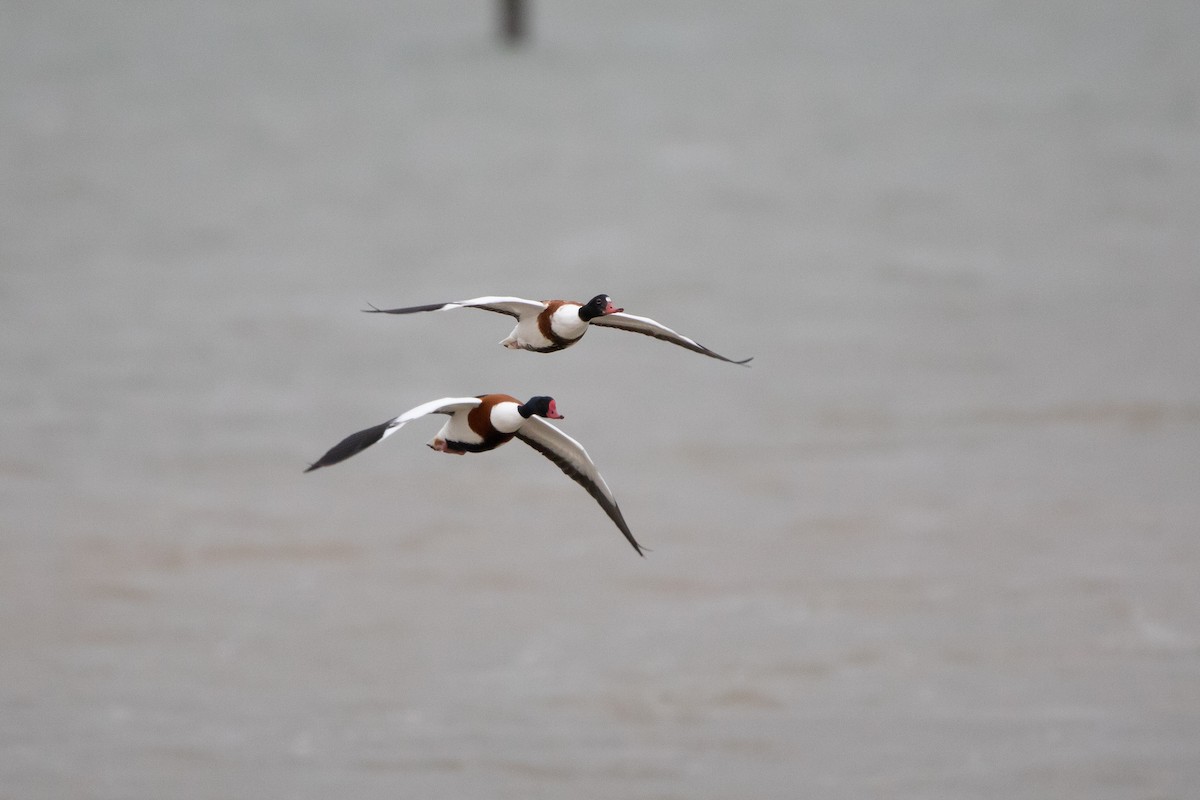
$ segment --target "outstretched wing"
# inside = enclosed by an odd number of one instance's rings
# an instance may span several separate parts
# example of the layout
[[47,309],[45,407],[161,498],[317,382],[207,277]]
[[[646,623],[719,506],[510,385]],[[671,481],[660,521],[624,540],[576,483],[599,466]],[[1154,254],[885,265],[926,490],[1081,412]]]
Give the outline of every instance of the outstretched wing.
[[560,468],[565,474],[584,488],[599,504],[621,531],[640,556],[644,550],[635,539],[627,525],[612,493],[584,448],[575,440],[541,418],[534,416],[528,419],[516,433],[516,437],[540,452]]
[[450,414],[479,405],[482,400],[472,397],[441,398],[425,403],[381,424],[353,433],[331,448],[319,459],[308,467],[304,472],[310,472],[321,467],[329,466],[345,460],[387,437],[408,422],[426,415],[436,413]]
[[591,325],[617,328],[650,336],[720,360],[739,365],[746,365],[753,357],[742,360],[730,359],[707,348],[652,319],[621,312],[596,317],[590,320]]
[[459,308],[477,308],[507,315],[520,319],[522,316],[535,315],[541,312],[546,306],[543,302],[513,297],[489,296],[466,300],[391,309],[381,309],[374,306],[363,311],[370,313],[407,314],[419,312],[451,310]]

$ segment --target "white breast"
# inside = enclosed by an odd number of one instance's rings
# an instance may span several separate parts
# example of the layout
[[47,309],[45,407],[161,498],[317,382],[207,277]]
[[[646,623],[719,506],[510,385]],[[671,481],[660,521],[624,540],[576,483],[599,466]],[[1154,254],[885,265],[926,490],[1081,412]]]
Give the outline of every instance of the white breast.
[[566,339],[575,339],[579,337],[586,331],[588,323],[579,317],[580,306],[576,304],[563,304],[551,316],[551,329],[560,336]]
[[493,406],[490,412],[490,421],[497,430],[506,433],[513,433],[522,427],[525,421],[519,412],[517,403],[509,402],[501,402]]

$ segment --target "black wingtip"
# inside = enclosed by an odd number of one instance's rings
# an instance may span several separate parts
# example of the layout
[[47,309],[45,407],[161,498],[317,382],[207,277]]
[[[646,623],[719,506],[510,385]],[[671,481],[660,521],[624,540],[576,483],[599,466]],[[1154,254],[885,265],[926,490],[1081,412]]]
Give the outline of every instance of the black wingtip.
[[318,468],[339,463],[358,453],[382,439],[387,430],[392,427],[393,419],[378,425],[353,433],[331,448],[320,458],[309,466],[304,472],[310,472]]
[[442,302],[417,306],[388,309],[383,309],[367,303],[370,308],[361,310],[365,313],[406,314],[440,310],[445,308],[449,305],[455,305],[452,303],[446,303]]
[[[618,527],[639,556],[644,558],[646,552],[653,552],[643,546],[635,539],[627,525],[620,524],[624,522],[622,514]],[[616,512],[620,516],[619,507]],[[614,522],[618,521],[614,517]]]
[[751,357],[742,360],[732,359],[714,351],[707,347],[697,342],[697,348],[688,348],[700,353],[725,362],[740,366],[748,367],[750,362],[755,358]]

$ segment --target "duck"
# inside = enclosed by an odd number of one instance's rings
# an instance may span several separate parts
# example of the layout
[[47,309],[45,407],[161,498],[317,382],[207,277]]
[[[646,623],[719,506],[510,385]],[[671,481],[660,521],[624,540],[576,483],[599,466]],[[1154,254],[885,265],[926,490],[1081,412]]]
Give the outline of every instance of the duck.
[[653,337],[724,362],[746,366],[753,358],[735,360],[722,355],[650,318],[625,313],[624,309],[616,307],[608,295],[600,293],[587,302],[559,300],[537,301],[514,297],[488,296],[465,300],[387,309],[370,306],[365,313],[406,314],[467,308],[475,308],[515,317],[517,321],[513,331],[499,343],[509,349],[521,349],[539,353],[557,352],[575,344],[581,339],[591,325],[621,329]]
[[458,455],[491,451],[516,437],[550,460],[591,495],[615,524],[638,554],[644,556],[644,548],[637,542],[625,520],[612,492],[582,445],[545,419],[565,419],[558,411],[556,401],[550,396],[533,396],[524,404],[511,395],[495,393],[468,397],[448,397],[426,402],[382,423],[350,434],[305,469],[305,473],[342,462],[391,435],[409,422],[431,414],[449,415],[449,419],[427,445],[436,452]]

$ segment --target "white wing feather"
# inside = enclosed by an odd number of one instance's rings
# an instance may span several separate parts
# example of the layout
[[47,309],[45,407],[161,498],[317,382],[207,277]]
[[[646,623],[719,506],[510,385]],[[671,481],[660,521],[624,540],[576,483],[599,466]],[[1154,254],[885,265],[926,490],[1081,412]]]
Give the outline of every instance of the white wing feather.
[[382,439],[387,437],[407,423],[424,416],[436,413],[452,414],[458,411],[472,408],[481,404],[481,400],[476,397],[450,397],[427,402],[411,409],[394,418],[389,424],[389,429],[384,433]]
[[650,336],[723,361],[743,365],[753,359],[736,360],[725,357],[689,338],[652,319],[622,312],[618,312],[593,318],[590,323],[597,326],[617,328]]
[[566,475],[579,484],[596,500],[640,555],[643,549],[634,538],[617,504],[616,499],[583,446],[571,437],[541,418],[535,416],[529,418],[516,434],[518,438],[540,452],[558,466]]
[[444,311],[462,308],[478,308],[519,318],[531,315],[535,316],[545,308],[545,304],[539,301],[503,296],[486,296],[466,300],[390,309],[381,309],[373,306],[366,311],[376,313],[405,314],[432,311]]
[[428,402],[415,407],[388,421],[351,434],[329,450],[319,459],[308,467],[305,472],[341,462],[389,436],[405,424],[415,419],[434,413],[452,414],[458,411],[475,407],[482,403],[478,397],[450,397]]

